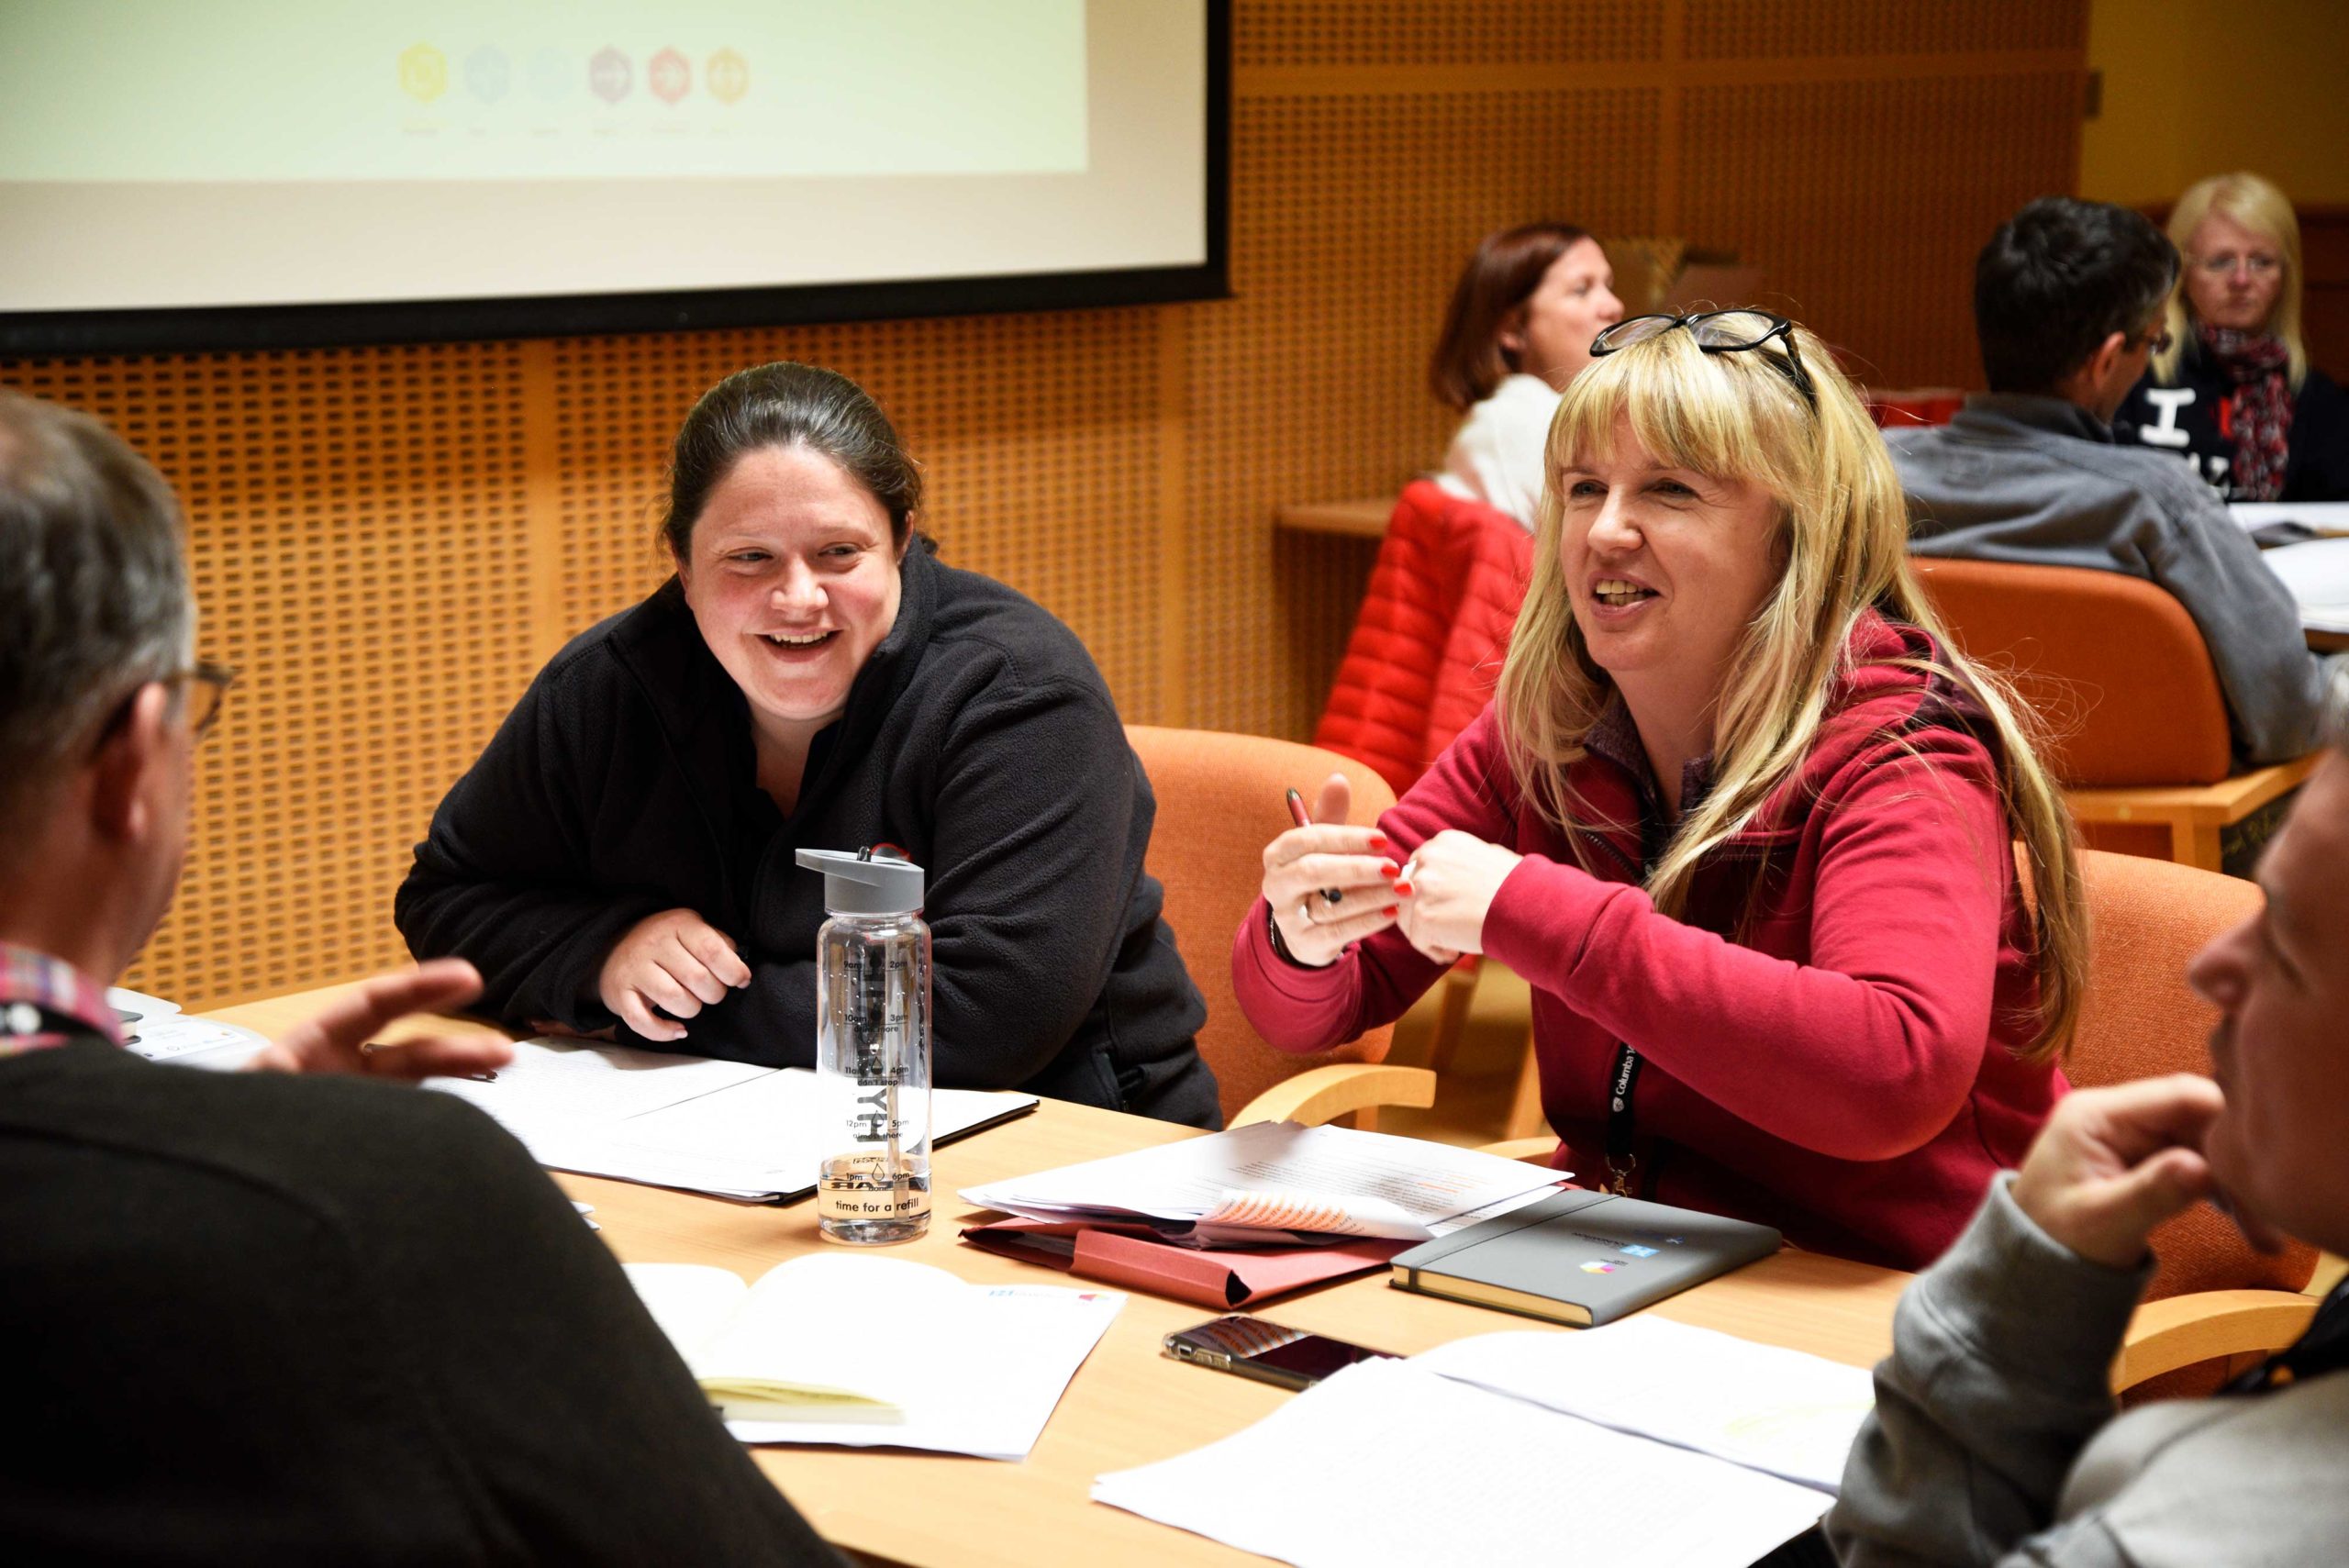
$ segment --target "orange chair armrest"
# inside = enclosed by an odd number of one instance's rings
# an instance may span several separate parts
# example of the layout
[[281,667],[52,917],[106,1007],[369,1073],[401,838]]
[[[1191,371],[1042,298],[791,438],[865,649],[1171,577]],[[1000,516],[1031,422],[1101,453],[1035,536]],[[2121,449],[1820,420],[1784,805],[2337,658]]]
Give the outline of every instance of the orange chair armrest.
[[1265,1121],[1293,1120],[1308,1126],[1319,1126],[1345,1114],[1383,1106],[1426,1107],[1434,1102],[1437,1076],[1427,1069],[1396,1065],[1345,1062],[1310,1069],[1264,1090],[1229,1121],[1232,1128]]
[[2305,782],[2323,754],[2321,750],[2287,762],[2257,767],[2209,785],[2154,786],[2067,789],[2065,795],[2076,816],[2086,821],[2161,820],[2175,817],[2229,826]]
[[2112,1385],[2117,1393],[2162,1374],[2215,1358],[2280,1350],[2299,1337],[2314,1314],[2319,1301],[2299,1293],[2268,1290],[2215,1290],[2170,1297],[2141,1305],[2132,1320],[2113,1369]]

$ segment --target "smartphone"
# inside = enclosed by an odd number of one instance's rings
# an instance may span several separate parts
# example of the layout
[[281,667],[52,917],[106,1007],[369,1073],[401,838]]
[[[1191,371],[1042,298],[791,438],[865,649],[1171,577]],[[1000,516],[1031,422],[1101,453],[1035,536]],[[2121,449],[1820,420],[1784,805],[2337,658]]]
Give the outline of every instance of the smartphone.
[[1165,1352],[1174,1358],[1292,1389],[1303,1389],[1347,1365],[1370,1359],[1391,1359],[1389,1354],[1338,1340],[1282,1327],[1246,1315],[1230,1315],[1163,1337]]

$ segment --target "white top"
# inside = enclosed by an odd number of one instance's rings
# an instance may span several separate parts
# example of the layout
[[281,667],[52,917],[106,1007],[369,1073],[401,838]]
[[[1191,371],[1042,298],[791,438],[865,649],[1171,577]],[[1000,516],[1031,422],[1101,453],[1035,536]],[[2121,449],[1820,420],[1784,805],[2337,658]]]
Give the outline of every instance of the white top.
[[1539,377],[1511,373],[1488,396],[1470,409],[1452,443],[1438,484],[1451,493],[1482,501],[1515,518],[1530,531],[1536,527],[1538,505],[1545,479],[1544,453],[1551,424],[1562,394]]

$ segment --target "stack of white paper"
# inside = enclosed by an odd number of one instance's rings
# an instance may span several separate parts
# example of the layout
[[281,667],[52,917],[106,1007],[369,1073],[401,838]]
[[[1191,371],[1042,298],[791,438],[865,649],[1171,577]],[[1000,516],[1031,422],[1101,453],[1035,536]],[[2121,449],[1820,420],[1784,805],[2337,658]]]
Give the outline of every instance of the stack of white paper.
[[1326,1126],[1312,1127],[1269,1122],[962,1190],[969,1203],[1037,1219],[1086,1223],[1147,1223],[1200,1243],[1280,1242],[1345,1236],[1427,1240],[1551,1192],[1565,1173],[1449,1145]]
[[2278,524],[2296,523],[2319,535],[2331,536],[2349,535],[2349,502],[2233,502],[2227,506],[2235,521],[2247,532]]
[[727,1269],[679,1264],[629,1264],[628,1275],[737,1437],[746,1442],[906,1447],[1019,1461],[1031,1450],[1067,1385],[1124,1303],[1122,1293],[1042,1285],[992,1286],[969,1284],[942,1270],[890,1258],[818,1252],[778,1265],[751,1287]]
[[149,1060],[212,1070],[239,1069],[269,1043],[263,1037],[247,1028],[185,1015],[178,1003],[117,987],[107,990],[106,999],[119,1016],[131,1051]]
[[1501,1332],[1453,1341],[1413,1359],[1416,1367],[1608,1427],[1699,1451],[1832,1494],[1837,1491],[1853,1440],[1874,1403],[1870,1372],[1653,1316],[1637,1316],[1602,1328],[1573,1332]]
[[1351,1365],[1235,1436],[1166,1462],[1097,1477],[1094,1499],[1300,1568],[1424,1568],[1433,1562],[1587,1568],[1742,1568],[1813,1524],[1829,1503],[1825,1494],[1687,1450],[1632,1437],[1440,1375],[1413,1362],[1377,1361]]
[[2323,539],[2264,551],[2261,559],[2293,595],[2305,629],[2340,633],[2349,631],[2349,539]]
[[[549,1039],[518,1041],[514,1060],[489,1081],[445,1077],[427,1079],[427,1086],[464,1098],[498,1120],[545,1166],[752,1202],[795,1197],[812,1192],[818,1161],[828,1151],[810,1072]],[[938,1142],[1030,1110],[1038,1102],[1032,1095],[941,1089],[931,1095],[932,1140]]]

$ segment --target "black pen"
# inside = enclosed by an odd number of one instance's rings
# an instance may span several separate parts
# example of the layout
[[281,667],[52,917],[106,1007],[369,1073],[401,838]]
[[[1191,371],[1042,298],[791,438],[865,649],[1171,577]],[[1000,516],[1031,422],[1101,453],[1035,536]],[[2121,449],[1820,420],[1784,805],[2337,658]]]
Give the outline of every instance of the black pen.
[[[1299,791],[1293,786],[1286,790],[1286,804],[1296,825],[1300,828],[1313,826],[1311,817]],[[1341,889],[1324,888],[1320,892],[1325,900],[1332,904],[1340,902],[1343,896]]]

